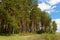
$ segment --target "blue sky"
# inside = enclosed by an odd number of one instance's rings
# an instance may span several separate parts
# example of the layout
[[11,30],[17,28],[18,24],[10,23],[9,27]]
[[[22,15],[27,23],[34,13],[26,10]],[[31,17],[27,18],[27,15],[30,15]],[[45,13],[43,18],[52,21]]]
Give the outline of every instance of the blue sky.
[[55,20],[57,24],[58,28],[57,26],[57,32],[60,32],[60,0],[38,0],[38,7],[43,11],[45,11],[49,13],[53,21],[54,20]]

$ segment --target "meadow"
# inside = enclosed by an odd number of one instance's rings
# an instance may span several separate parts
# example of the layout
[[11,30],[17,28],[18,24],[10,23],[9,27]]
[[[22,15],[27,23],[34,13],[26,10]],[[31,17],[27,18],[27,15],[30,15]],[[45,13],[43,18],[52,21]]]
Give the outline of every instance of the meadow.
[[45,34],[16,34],[8,36],[0,36],[0,40],[60,40],[60,33],[53,34],[49,34],[43,33]]

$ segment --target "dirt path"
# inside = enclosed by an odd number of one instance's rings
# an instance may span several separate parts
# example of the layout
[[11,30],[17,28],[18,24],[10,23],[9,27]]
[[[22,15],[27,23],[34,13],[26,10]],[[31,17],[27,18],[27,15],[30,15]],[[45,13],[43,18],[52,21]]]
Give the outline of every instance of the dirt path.
[[40,36],[22,36],[20,37],[27,38],[29,38],[26,40],[42,40]]

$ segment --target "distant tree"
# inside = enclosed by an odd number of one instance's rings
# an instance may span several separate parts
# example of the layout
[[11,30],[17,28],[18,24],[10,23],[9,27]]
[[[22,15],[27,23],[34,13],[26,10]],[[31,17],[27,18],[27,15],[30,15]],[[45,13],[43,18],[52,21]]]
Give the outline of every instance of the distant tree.
[[53,21],[52,24],[52,29],[54,33],[55,33],[57,29],[57,25],[55,21]]
[[51,22],[51,19],[48,13],[44,12],[42,12],[41,15],[41,29],[45,31],[46,33],[47,29],[49,29],[49,26]]

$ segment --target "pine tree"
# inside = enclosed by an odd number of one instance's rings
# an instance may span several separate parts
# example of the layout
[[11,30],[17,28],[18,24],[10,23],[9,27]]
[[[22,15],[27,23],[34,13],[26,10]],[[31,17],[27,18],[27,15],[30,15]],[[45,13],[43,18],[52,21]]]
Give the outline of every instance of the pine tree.
[[57,25],[55,21],[52,22],[52,27],[53,33],[55,33],[57,29]]
[[[13,33],[14,34],[14,33],[24,33],[25,32],[26,33],[26,32],[36,33],[36,32],[40,32],[41,33],[41,32],[50,32],[50,30],[53,30],[54,32],[56,32],[57,26],[56,23],[54,21],[53,22],[51,21],[51,18],[48,13],[45,12],[44,11],[42,11],[38,8],[38,0],[2,0],[1,4],[0,4],[0,33],[7,33],[8,34],[8,33]],[[53,28],[51,28],[53,26]],[[51,26],[51,25],[53,25]],[[52,23],[52,24],[51,23]]]

